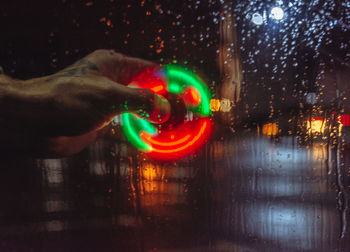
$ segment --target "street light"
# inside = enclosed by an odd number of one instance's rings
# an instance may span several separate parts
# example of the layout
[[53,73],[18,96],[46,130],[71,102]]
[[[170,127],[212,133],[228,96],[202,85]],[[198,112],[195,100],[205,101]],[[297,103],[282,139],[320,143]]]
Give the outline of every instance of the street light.
[[254,13],[252,16],[252,22],[257,25],[262,25],[263,23],[263,17],[262,15],[258,13]]
[[273,7],[270,13],[270,17],[273,19],[277,20],[277,21],[281,20],[284,16],[284,12],[282,8],[278,7],[274,7],[274,9]]

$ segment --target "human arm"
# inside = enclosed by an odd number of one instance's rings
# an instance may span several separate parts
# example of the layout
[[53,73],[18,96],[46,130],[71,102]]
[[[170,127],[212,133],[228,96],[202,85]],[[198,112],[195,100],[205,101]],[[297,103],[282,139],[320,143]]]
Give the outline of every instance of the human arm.
[[132,77],[144,69],[154,65],[149,62],[136,58],[132,58],[107,50],[97,50],[76,63],[53,75],[22,81],[13,79],[4,75],[0,75],[0,135],[0,150],[11,151],[19,151],[28,155],[43,156],[67,156],[78,152],[96,139],[105,125],[116,115],[126,111],[141,113],[151,113],[156,108],[160,110],[161,114],[167,114],[170,109],[169,104],[149,90],[126,87]]

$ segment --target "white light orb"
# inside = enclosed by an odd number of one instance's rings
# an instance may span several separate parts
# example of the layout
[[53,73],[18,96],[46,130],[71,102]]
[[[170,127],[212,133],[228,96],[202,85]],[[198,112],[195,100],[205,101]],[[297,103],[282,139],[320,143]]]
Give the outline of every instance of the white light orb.
[[230,111],[232,106],[231,105],[231,101],[229,99],[225,98],[221,100],[220,105],[221,103],[220,108],[220,110],[223,112],[228,112]]
[[284,10],[283,12],[282,8],[279,7],[275,7],[271,10],[270,17],[273,19],[277,20],[281,20],[284,16]]
[[262,25],[263,23],[263,19],[262,15],[261,15],[258,13],[254,13],[252,16],[252,22],[257,25]]

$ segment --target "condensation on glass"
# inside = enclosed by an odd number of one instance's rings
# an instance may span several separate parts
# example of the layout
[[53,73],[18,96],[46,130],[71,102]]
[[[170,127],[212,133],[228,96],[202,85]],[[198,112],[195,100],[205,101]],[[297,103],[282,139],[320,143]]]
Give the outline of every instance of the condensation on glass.
[[[64,159],[43,159],[4,164],[9,168],[24,165],[30,172],[20,188],[12,188],[10,182],[4,183],[2,193],[8,208],[0,213],[2,219],[8,219],[0,227],[6,238],[0,249],[30,247],[54,252],[56,248],[97,249],[104,251],[349,251],[349,200],[350,134],[349,75],[350,5],[347,1],[300,1],[242,1],[206,0],[156,1],[150,0],[130,1],[64,0],[56,2],[47,10],[62,21],[58,23],[51,19],[46,25],[48,45],[44,44],[50,59],[50,70],[44,69],[39,74],[56,71],[87,53],[99,48],[109,48],[125,54],[154,61],[158,64],[172,64],[186,67],[196,72],[206,81],[212,96],[210,104],[214,122],[214,132],[206,144],[200,151],[176,162],[156,162],[146,157],[129,144],[122,133],[119,116],[113,120],[111,130],[102,138],[77,155]],[[15,75],[21,75],[17,61],[4,66]],[[1,177],[8,181],[16,177],[13,171]],[[194,120],[189,112],[184,120]],[[16,241],[17,237],[24,237],[21,245]],[[46,64],[45,60],[33,59],[37,63]]]

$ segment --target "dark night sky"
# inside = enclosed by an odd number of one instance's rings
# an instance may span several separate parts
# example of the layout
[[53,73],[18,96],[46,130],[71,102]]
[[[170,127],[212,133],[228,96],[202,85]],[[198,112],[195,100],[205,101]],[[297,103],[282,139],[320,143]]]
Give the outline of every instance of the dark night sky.
[[[220,82],[216,60],[219,41],[219,24],[213,20],[218,18],[222,6],[219,1],[203,0],[198,4],[191,0],[172,1],[168,0],[161,1],[149,0],[142,1],[108,0],[63,0],[9,1],[1,2],[0,15],[0,28],[2,32],[0,43],[0,64],[8,75],[23,79],[51,74],[69,65],[96,49],[104,48],[162,63],[168,63],[175,60],[182,65],[187,63],[192,68],[197,68],[210,81]],[[269,111],[271,93],[280,98],[286,96],[287,107],[296,106],[299,102],[296,97],[304,98],[304,92],[315,91],[314,83],[321,59],[326,62],[325,66],[330,69],[342,67],[339,61],[345,60],[346,50],[339,50],[339,45],[348,39],[349,31],[344,32],[337,28],[330,32],[333,42],[322,46],[322,58],[313,59],[314,51],[301,43],[297,49],[298,67],[293,68],[290,61],[285,73],[280,75],[282,80],[271,80],[272,63],[268,69],[263,67],[265,63],[269,63],[273,49],[265,44],[256,47],[257,40],[273,33],[270,25],[257,27],[244,17],[244,13],[234,13],[241,18],[238,22],[239,37],[241,44],[244,36],[243,25],[247,25],[245,30],[258,30],[253,37],[246,38],[244,46],[246,50],[241,52],[242,60],[246,60],[258,49],[262,52],[256,56],[255,64],[243,63],[243,68],[246,72],[245,77],[245,96],[247,104],[255,104],[260,98],[259,109],[255,112],[265,118]],[[283,34],[274,29],[277,38]],[[280,94],[283,86],[286,90],[285,94]],[[275,98],[274,103],[284,106]],[[296,40],[303,40],[302,36]],[[277,41],[276,48],[280,46]],[[335,18],[338,13],[333,13]],[[304,81],[307,85],[301,85]]]
[[[7,1],[1,3],[0,14],[0,28],[2,32],[0,44],[0,64],[7,74],[21,78],[25,78],[52,73],[63,68],[96,49],[104,48],[111,49],[133,56],[141,57],[158,62],[162,59],[166,62],[176,58],[181,65],[185,60],[194,65],[202,64],[204,58],[215,58],[217,27],[211,26],[206,18],[197,20],[198,16],[208,17],[209,9],[212,11],[218,8],[218,4],[201,4],[198,8],[194,9],[190,1],[158,1],[131,1],[119,1],[109,0],[89,1],[67,0],[39,0],[35,1]],[[204,46],[205,41],[199,41],[198,36],[203,31],[211,33],[210,44]],[[203,66],[212,69],[215,64],[215,59]]]

